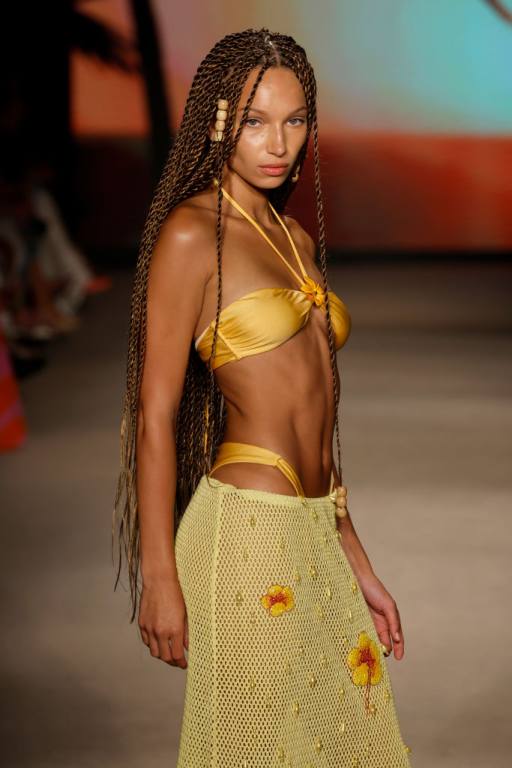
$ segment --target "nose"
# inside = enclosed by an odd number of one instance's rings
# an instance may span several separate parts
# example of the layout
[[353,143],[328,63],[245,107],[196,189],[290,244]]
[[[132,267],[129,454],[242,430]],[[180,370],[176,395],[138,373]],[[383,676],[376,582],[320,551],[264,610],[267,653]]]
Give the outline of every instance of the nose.
[[270,126],[269,131],[267,148],[269,153],[276,155],[279,157],[283,156],[286,152],[286,145],[285,136],[283,128],[280,124]]

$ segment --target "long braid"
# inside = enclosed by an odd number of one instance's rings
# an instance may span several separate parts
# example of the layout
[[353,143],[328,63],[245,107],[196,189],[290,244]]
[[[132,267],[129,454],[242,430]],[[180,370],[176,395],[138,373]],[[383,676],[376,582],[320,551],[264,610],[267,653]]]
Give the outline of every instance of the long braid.
[[[143,229],[132,288],[126,374],[126,389],[121,420],[120,465],[112,518],[112,554],[117,535],[119,548],[115,589],[119,581],[124,553],[127,568],[132,609],[131,622],[135,617],[139,599],[140,535],[136,483],[136,442],[139,398],[146,348],[147,292],[151,256],[162,225],[172,209],[184,200],[208,187],[215,177],[222,183],[222,172],[238,141],[251,104],[265,71],[272,66],[286,66],[293,70],[303,87],[307,105],[307,135],[297,159],[302,164],[307,154],[310,135],[313,129],[315,161],[315,185],[320,236],[320,258],[325,290],[327,288],[325,231],[319,169],[315,77],[304,50],[291,36],[271,32],[265,28],[229,34],[216,43],[200,64],[191,84],[181,123],[153,196]],[[191,342],[182,395],[176,421],[177,482],[173,514],[175,534],[181,518],[203,473],[209,470],[224,432],[226,417],[225,403],[214,376],[212,365],[215,353],[222,298],[222,191],[219,185],[217,197],[216,238],[217,270],[217,303],[211,355],[205,367]],[[223,142],[209,142],[208,127],[214,119],[219,97],[228,100],[228,112]],[[236,135],[232,137],[238,103],[249,73],[259,66],[259,71],[245,106]],[[336,405],[336,427],[340,481],[341,469],[337,415],[339,395],[336,383],[333,334],[327,297],[326,302],[330,353]],[[289,176],[279,188],[270,191],[268,197],[278,212],[282,212],[295,186]]]
[[342,475],[341,456],[338,414],[340,395],[336,373],[336,351],[330,309],[327,276],[327,268],[325,226],[320,174],[317,119],[315,114],[313,125],[314,157],[315,191],[316,189],[318,223],[319,227],[319,240],[320,263],[324,286],[328,333],[328,340],[333,380],[334,400],[334,418],[337,448],[337,466],[340,483],[343,484]]

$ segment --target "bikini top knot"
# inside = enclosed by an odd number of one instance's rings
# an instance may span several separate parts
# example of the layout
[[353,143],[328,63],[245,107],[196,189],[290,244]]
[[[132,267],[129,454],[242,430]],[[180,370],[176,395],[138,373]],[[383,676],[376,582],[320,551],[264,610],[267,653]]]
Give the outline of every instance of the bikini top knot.
[[300,288],[312,302],[314,302],[317,307],[325,307],[325,292],[322,287],[309,276],[308,276],[302,284]]

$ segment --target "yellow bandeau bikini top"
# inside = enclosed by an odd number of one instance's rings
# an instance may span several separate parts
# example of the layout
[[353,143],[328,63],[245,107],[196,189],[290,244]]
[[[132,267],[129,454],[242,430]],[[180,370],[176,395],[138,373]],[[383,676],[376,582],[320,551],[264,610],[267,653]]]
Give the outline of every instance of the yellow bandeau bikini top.
[[[307,323],[313,305],[325,312],[325,295],[320,285],[307,275],[291,235],[283,221],[269,201],[270,208],[286,233],[301,271],[302,277],[288,262],[256,221],[222,188],[222,193],[247,220],[251,222],[281,258],[299,283],[299,289],[273,287],[257,289],[240,297],[221,310],[218,323],[215,357],[212,361],[212,369],[217,368],[231,361],[265,352],[282,344],[293,336]],[[341,299],[332,291],[328,291],[330,310],[333,326],[336,350],[341,348],[350,334],[351,322],[349,311]],[[211,351],[215,322],[215,318],[196,339],[195,347],[204,363],[208,361]],[[218,187],[218,181],[214,178],[214,182]]]

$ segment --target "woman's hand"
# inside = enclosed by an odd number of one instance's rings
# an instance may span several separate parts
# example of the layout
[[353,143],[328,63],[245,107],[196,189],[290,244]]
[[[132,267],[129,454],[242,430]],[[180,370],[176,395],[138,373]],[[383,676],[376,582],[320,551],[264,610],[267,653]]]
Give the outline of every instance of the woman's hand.
[[144,583],[141,596],[138,624],[140,629],[143,642],[150,648],[151,655],[174,666],[187,667],[187,660],[184,654],[184,647],[188,650],[188,626],[185,603],[179,583],[174,579],[161,577],[148,583]]
[[396,602],[375,574],[371,574],[358,581],[363,595],[366,601],[380,640],[390,652],[393,644],[395,659],[400,660],[404,654],[404,640],[401,627],[400,616]]

